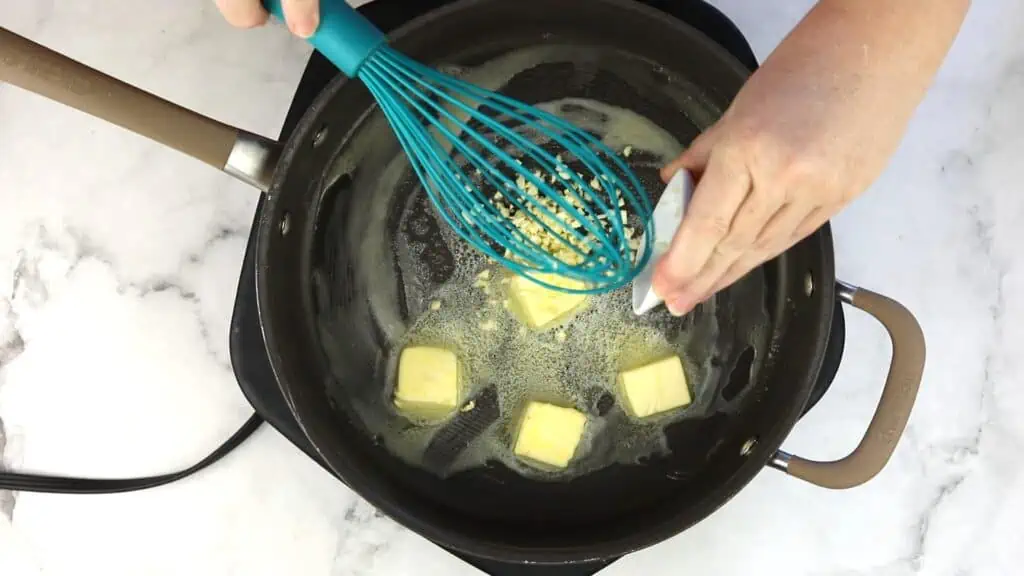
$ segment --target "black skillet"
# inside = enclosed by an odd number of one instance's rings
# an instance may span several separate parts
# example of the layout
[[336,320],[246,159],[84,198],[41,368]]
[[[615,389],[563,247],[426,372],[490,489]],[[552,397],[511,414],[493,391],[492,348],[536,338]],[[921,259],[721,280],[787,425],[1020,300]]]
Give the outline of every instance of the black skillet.
[[[374,178],[372,162],[329,171],[361,125],[372,120],[372,99],[358,83],[338,79],[325,89],[286,143],[278,144],[198,115],[104,75],[6,31],[0,29],[0,79],[80,109],[182,151],[250,183],[268,194],[257,233],[257,292],[262,326],[274,373],[296,419],[322,459],[345,483],[394,519],[445,547],[477,556],[515,562],[557,563],[615,557],[657,543],[693,525],[721,506],[767,465],[823,487],[846,488],[868,481],[885,466],[907,422],[925,363],[923,334],[910,312],[888,298],[835,281],[831,237],[824,228],[715,298],[724,346],[740,339],[752,314],[766,312],[770,327],[755,347],[735,346],[718,360],[722,375],[715,390],[718,409],[669,428],[670,456],[631,466],[614,465],[562,483],[527,479],[498,465],[443,478],[405,464],[378,446],[352,414],[345,389],[376,379],[382,336],[341,238],[366,215],[353,212],[352,199],[363,193],[357,184]],[[504,90],[529,102],[574,95],[631,108],[687,142],[722,113],[749,74],[735,59],[696,30],[628,0],[464,0],[427,14],[390,34],[395,47],[424,62],[471,65],[521,47],[576,45],[573,64],[552,62],[515,77]],[[807,402],[820,369],[835,298],[868,312],[885,325],[893,341],[893,359],[879,406],[859,447],[837,462],[811,462],[778,450]],[[424,295],[412,289],[399,303],[404,316],[413,315]],[[444,282],[446,265],[442,249],[429,281]],[[652,166],[635,165],[654,191]],[[398,209],[386,233],[398,236],[401,218]],[[400,192],[415,197],[420,191],[412,183]],[[392,271],[396,284],[404,283],[401,269]],[[680,323],[698,323],[700,311]],[[573,70],[587,71],[582,81]]]

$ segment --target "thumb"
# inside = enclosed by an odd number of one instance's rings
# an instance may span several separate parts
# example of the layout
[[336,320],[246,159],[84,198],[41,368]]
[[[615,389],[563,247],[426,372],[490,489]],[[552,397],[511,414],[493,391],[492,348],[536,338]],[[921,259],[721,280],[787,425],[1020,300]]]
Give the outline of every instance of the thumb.
[[233,26],[241,28],[250,28],[263,25],[268,20],[268,14],[263,8],[260,2],[255,0],[251,1],[243,0],[215,0],[215,4],[226,20]]
[[680,156],[662,168],[660,174],[663,181],[667,183],[677,171],[685,167],[696,179],[702,174],[707,163],[718,134],[717,123],[695,138]]

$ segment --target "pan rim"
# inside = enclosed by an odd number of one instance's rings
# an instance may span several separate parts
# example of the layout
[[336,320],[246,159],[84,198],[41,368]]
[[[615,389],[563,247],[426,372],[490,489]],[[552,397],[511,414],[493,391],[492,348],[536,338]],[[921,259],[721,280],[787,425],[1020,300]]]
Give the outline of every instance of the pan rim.
[[[268,251],[276,231],[274,215],[278,213],[278,199],[294,157],[316,127],[322,109],[349,80],[338,76],[319,94],[286,143],[278,169],[275,173],[257,238],[256,286],[261,328],[275,378],[284,398],[298,425],[327,466],[360,496],[406,527],[444,547],[480,557],[504,561],[550,564],[591,561],[621,556],[659,543],[689,528],[722,506],[744,487],[763,469],[776,448],[775,442],[764,442],[726,482],[704,497],[705,506],[694,506],[687,514],[693,521],[662,522],[656,527],[641,533],[589,545],[542,549],[501,544],[467,537],[467,533],[441,526],[395,502],[374,489],[372,476],[358,466],[349,465],[326,454],[323,448],[321,431],[311,427],[293,387],[294,376],[290,376],[289,361],[281,356],[274,317],[273,300],[268,281]],[[803,242],[821,242],[820,248],[828,263],[822,271],[818,289],[828,294],[827,314],[822,314],[822,322],[830,325],[834,273],[831,268],[831,234],[826,226]],[[720,60],[744,80],[751,72],[724,49],[691,26],[673,19],[667,23],[719,55]],[[388,36],[400,39],[408,30],[470,7],[492,3],[497,0],[460,0],[412,20]],[[803,406],[794,404],[789,413],[780,418],[770,435],[779,435],[779,446],[797,422]],[[641,11],[656,17],[662,16],[655,8],[627,0],[587,0],[625,9]],[[825,344],[822,339],[811,374],[818,374]],[[802,398],[809,397],[814,379],[810,378],[803,383]]]

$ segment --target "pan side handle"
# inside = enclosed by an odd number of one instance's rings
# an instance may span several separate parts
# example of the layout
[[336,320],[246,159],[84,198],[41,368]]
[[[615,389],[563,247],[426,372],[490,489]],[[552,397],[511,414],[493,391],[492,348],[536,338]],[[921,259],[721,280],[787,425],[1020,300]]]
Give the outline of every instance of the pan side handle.
[[0,27],[0,80],[74,108],[151,139],[207,163],[265,191],[268,187],[279,156],[279,146],[276,142],[232,127],[165,100],[96,70],[5,29]]
[[837,293],[842,301],[870,314],[886,328],[892,343],[892,359],[880,401],[865,434],[857,447],[845,458],[829,462],[811,461],[779,450],[768,465],[790,475],[822,487],[836,489],[852,488],[870,480],[885,467],[893,453],[905,429],[919,390],[926,356],[924,335],[915,317],[901,304],[889,298],[867,290],[839,283]]

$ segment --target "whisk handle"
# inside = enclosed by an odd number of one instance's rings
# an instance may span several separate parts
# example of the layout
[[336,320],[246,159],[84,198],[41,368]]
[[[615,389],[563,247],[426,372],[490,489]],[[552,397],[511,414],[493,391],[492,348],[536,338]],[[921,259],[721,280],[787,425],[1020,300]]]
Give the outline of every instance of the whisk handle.
[[[320,23],[314,35],[307,40],[348,77],[356,77],[363,62],[379,47],[386,42],[385,34],[344,0],[320,0]],[[277,18],[285,20],[281,0],[263,0],[264,7]]]

